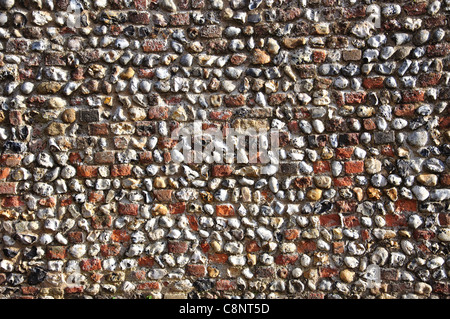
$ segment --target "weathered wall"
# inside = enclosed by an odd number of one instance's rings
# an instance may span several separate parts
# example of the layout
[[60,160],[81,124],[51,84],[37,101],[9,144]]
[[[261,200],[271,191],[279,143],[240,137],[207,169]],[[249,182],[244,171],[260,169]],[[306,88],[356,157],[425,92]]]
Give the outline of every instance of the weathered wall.
[[[448,297],[448,253],[450,237],[449,111],[450,49],[448,23],[450,1],[375,1],[374,15],[365,1],[317,0],[85,0],[0,0],[1,155],[0,160],[1,247],[0,294],[6,298],[142,297],[165,298],[199,297],[300,298],[356,298]],[[231,159],[216,163],[205,157],[200,163],[189,163],[186,153],[172,151],[179,141],[173,133],[199,120],[203,129],[215,128],[226,137],[229,129],[270,128],[279,130],[279,163],[250,162],[264,153],[264,148],[246,164]]]

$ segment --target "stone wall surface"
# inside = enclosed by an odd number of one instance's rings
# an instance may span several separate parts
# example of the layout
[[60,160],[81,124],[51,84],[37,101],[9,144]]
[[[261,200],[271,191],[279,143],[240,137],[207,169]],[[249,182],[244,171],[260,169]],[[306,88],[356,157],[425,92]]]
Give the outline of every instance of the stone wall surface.
[[[450,170],[450,89],[450,34],[448,26],[450,1],[266,0],[0,0],[0,297],[5,298],[319,298],[448,298],[450,291]],[[235,147],[227,157],[220,152],[231,149],[225,138],[254,130],[276,132],[276,140],[247,140],[230,139]],[[179,132],[199,124],[201,132],[181,140]],[[201,151],[215,131],[214,152]],[[256,153],[250,150],[261,141]]]

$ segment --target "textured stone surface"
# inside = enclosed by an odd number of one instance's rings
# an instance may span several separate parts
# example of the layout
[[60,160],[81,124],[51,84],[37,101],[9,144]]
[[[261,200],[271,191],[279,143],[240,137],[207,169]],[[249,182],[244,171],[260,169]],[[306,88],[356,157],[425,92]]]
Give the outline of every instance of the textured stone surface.
[[[20,1],[0,1],[0,231],[0,297],[5,298],[235,298],[449,298],[450,234],[450,127],[449,100],[450,66],[449,1],[409,1],[257,0]],[[264,132],[270,129],[277,132],[275,147],[271,139],[231,139],[233,132]],[[185,128],[195,133],[183,140],[179,137]],[[214,145],[214,152],[201,152],[204,145]],[[374,4],[381,16],[372,15]]]

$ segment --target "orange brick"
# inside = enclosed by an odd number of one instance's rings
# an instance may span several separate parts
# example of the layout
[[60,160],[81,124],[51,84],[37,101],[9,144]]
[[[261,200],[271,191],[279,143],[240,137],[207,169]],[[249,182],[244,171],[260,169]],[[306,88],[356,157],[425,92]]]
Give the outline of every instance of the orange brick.
[[364,171],[364,162],[362,161],[348,161],[344,163],[344,166],[346,174],[354,174],[363,173]]
[[0,170],[0,179],[5,179],[9,176],[10,172],[10,168],[8,167],[1,167]]
[[112,241],[117,242],[124,242],[129,241],[131,237],[130,236],[127,232],[126,230],[119,230],[117,229],[113,231],[111,238]]
[[235,215],[234,207],[231,205],[216,205],[216,215],[220,217],[231,217]]
[[217,253],[215,254],[210,254],[208,258],[210,262],[210,263],[214,263],[225,264],[226,263],[228,259],[228,255],[227,254]]
[[77,172],[78,176],[88,178],[97,177],[98,169],[99,168],[95,166],[85,165],[81,165],[77,167]]
[[118,165],[113,165],[111,169],[111,175],[112,177],[125,176],[130,176],[131,174],[131,172],[132,166],[128,164],[116,164]]

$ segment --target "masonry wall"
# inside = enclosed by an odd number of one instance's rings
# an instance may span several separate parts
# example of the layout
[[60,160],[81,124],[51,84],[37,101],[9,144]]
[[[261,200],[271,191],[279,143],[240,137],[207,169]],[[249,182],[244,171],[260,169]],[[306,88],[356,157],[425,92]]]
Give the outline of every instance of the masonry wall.
[[[447,298],[449,294],[450,188],[449,158],[450,40],[448,25],[450,1],[230,0],[0,0],[0,147],[0,296],[6,298],[231,298]],[[224,137],[247,130],[276,131],[279,147],[251,153],[252,142],[242,142],[225,160],[218,150],[209,156],[194,149],[182,152],[181,147],[201,137],[206,145],[208,136],[177,139],[181,129],[191,129],[195,123]],[[190,156],[201,156],[195,163]]]

